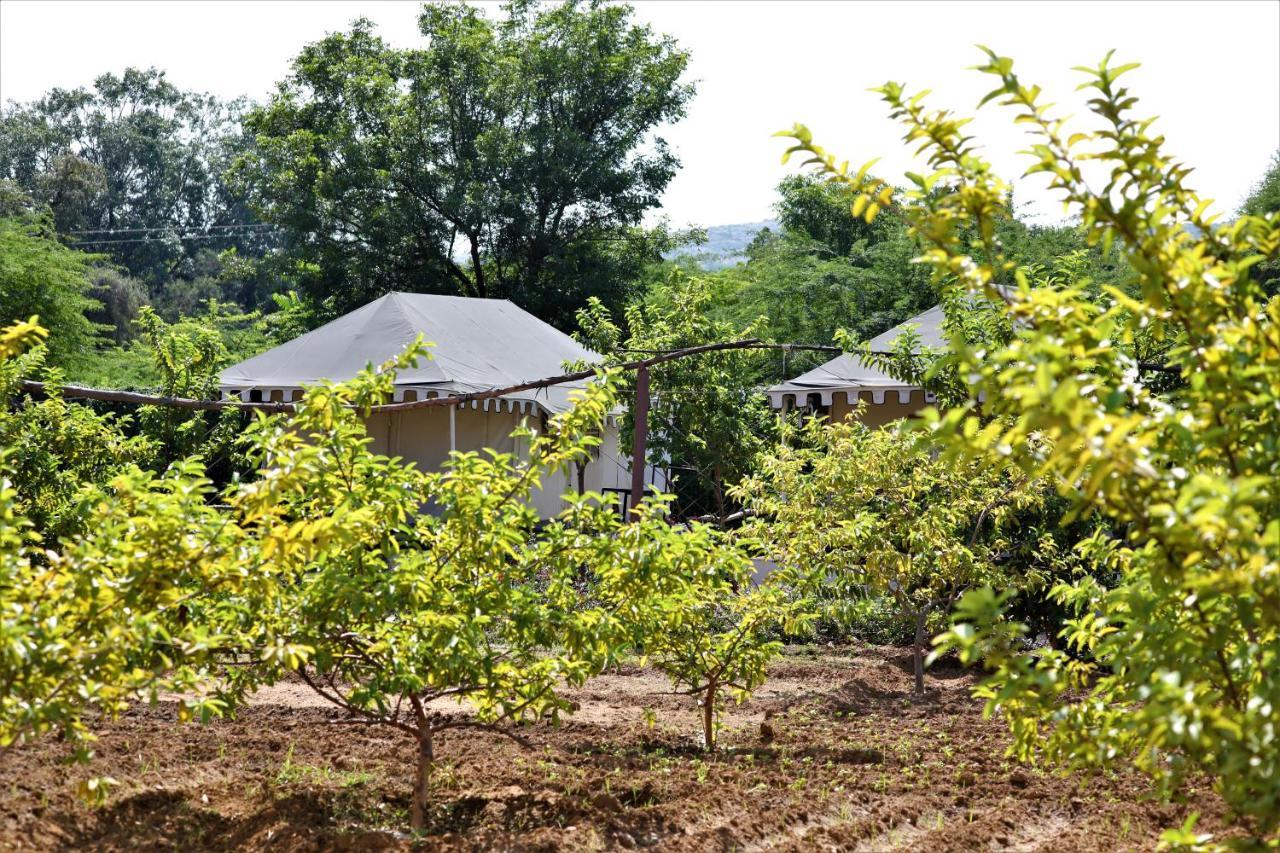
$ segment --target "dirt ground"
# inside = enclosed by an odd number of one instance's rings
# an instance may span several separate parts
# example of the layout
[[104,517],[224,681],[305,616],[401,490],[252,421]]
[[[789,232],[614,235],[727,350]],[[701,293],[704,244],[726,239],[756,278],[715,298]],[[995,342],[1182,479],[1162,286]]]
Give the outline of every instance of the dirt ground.
[[[573,694],[581,709],[560,726],[523,726],[532,750],[489,732],[447,731],[437,743],[436,804],[430,835],[416,842],[418,849],[589,850],[648,847],[665,850],[1097,850],[1153,848],[1161,831],[1199,811],[1198,831],[1232,835],[1224,804],[1204,786],[1186,791],[1185,803],[1153,802],[1146,781],[1135,775],[1059,776],[1017,766],[1003,756],[1009,738],[999,721],[986,721],[968,691],[974,676],[956,669],[931,672],[927,697],[912,702],[909,660],[899,649],[861,649],[787,654],[772,667],[770,679],[749,703],[730,708],[720,754],[710,759],[696,750],[697,709],[656,673],[638,669],[601,677]],[[369,850],[415,848],[406,830],[413,754],[411,741],[394,731],[330,724],[336,715],[301,684],[284,684],[260,693],[234,720],[177,727],[174,705],[141,706],[100,729],[94,765],[68,768],[66,745],[50,739],[0,753],[0,849]],[[108,774],[120,783],[105,807],[83,806],[73,792],[79,778]]]

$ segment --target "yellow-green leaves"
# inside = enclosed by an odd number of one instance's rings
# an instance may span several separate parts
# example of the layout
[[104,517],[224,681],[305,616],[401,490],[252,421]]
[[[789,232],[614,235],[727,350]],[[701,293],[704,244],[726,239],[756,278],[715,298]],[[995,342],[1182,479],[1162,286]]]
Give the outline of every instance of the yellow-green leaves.
[[779,629],[802,635],[813,621],[810,605],[801,591],[768,581],[758,586],[752,581],[753,565],[744,548],[722,533],[695,522],[686,531],[673,528],[660,514],[651,510],[622,534],[630,544],[624,559],[600,566],[594,592],[610,611],[620,614],[633,647],[644,652],[646,661],[668,676],[679,691],[690,696],[701,707],[703,746],[714,751],[724,695],[743,702],[765,679],[768,662],[780,652]]
[[1023,510],[1040,505],[1042,496],[1019,471],[938,457],[938,448],[912,433],[893,429],[872,429],[857,423],[824,424],[815,419],[795,440],[762,460],[760,474],[743,482],[738,492],[755,515],[748,529],[764,556],[780,565],[780,576],[795,587],[823,600],[834,614],[844,601],[869,591],[893,598],[903,612],[918,619],[922,630],[929,617],[973,584],[1027,585],[1028,565],[1012,566],[999,556],[1010,549],[1009,508]]
[[[1136,64],[1082,66],[1094,127],[1070,130],[1035,86],[1020,81],[1011,60],[986,49],[980,71],[999,80],[981,103],[996,102],[1030,132],[1027,174],[1044,173],[1092,243],[1119,252],[1136,279],[1136,293],[1039,270],[1014,271],[991,226],[1005,211],[1007,187],[979,156],[960,119],[891,83],[879,91],[934,172],[908,176],[913,188],[898,204],[928,248],[923,256],[945,291],[995,294],[997,285],[1020,282],[998,301],[1017,334],[980,349],[953,342],[950,363],[981,403],[926,418],[953,458],[1018,468],[1051,481],[1069,505],[1068,518],[1092,515],[1112,524],[1115,536],[1089,536],[1077,550],[1114,588],[1104,590],[1088,578],[1055,587],[1052,594],[1072,615],[1062,636],[1088,663],[1049,648],[1030,658],[1017,648],[1018,628],[1002,619],[997,598],[963,598],[960,623],[943,641],[971,659],[982,656],[995,673],[980,691],[1012,724],[1017,756],[1046,758],[1071,766],[1108,765],[1128,757],[1170,788],[1193,768],[1213,773],[1226,800],[1264,834],[1277,830],[1280,810],[1280,536],[1280,300],[1268,296],[1251,271],[1280,257],[1280,217],[1241,216],[1234,224],[1216,224],[1209,204],[1185,185],[1190,169],[1169,158],[1150,118],[1132,114],[1137,101],[1121,80]],[[1086,159],[1099,164],[1105,181],[1094,187],[1082,176]],[[845,180],[823,161],[815,164],[834,180]],[[1095,302],[1089,286],[1098,284],[1108,298]]]
[[15,358],[30,347],[47,337],[47,331],[38,325],[38,317],[32,317],[26,321],[17,321],[0,329],[0,363]]
[[847,185],[858,192],[851,206],[852,216],[864,218],[867,223],[871,223],[882,209],[891,204],[894,194],[894,187],[869,175],[870,170],[881,158],[874,158],[866,162],[854,173],[850,175],[848,160],[838,163],[832,155],[813,143],[811,131],[803,125],[797,123],[791,130],[781,131],[773,135],[795,139],[796,143],[785,150],[782,156],[782,163],[787,164],[794,153],[806,153],[810,155],[801,165],[815,167],[834,181]]

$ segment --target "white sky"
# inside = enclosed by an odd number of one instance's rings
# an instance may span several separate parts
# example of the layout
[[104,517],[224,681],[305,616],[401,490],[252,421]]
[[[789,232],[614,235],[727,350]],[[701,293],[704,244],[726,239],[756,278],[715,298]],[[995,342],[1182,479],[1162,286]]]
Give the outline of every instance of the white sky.
[[[819,143],[856,163],[881,155],[877,172],[892,180],[914,164],[880,101],[866,89],[892,78],[935,91],[931,102],[969,113],[989,86],[984,75],[964,69],[979,62],[976,42],[1015,58],[1023,80],[1038,82],[1060,105],[1082,117],[1084,97],[1073,90],[1080,78],[1069,66],[1096,63],[1107,49],[1117,48],[1117,59],[1144,63],[1126,78],[1178,157],[1197,168],[1192,184],[1226,212],[1238,205],[1280,144],[1280,2],[912,2],[668,2],[639,0],[637,15],[692,51],[691,77],[700,83],[686,120],[664,132],[684,163],[665,196],[665,213],[676,225],[738,223],[769,217],[776,183],[788,170],[778,164],[783,142],[770,134],[799,120],[810,125]],[[88,85],[98,73],[131,65],[161,67],[178,87],[262,99],[286,72],[289,60],[304,45],[364,14],[376,22],[381,34],[396,46],[417,44],[416,2],[92,2],[0,1],[0,99],[26,101],[50,88]],[[1021,133],[998,108],[990,105],[971,127],[1002,174],[1013,178],[1020,170]],[[1058,218],[1061,209],[1033,181],[1018,184],[1019,196],[1042,221]]]

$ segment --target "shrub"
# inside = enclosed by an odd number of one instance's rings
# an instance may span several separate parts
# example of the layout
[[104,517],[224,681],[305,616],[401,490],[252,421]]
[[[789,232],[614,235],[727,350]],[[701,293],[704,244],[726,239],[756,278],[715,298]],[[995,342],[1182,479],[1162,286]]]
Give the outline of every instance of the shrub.
[[826,602],[828,614],[839,616],[847,603],[867,594],[887,596],[912,624],[916,694],[924,692],[924,664],[930,617],[946,610],[969,586],[988,583],[1027,585],[1032,579],[1025,566],[1011,564],[1001,556],[1010,547],[1005,528],[1014,511],[1038,504],[1041,497],[1020,472],[978,463],[938,459],[936,449],[904,429],[873,429],[855,421],[829,424],[815,418],[805,426],[802,440],[781,447],[762,460],[759,473],[743,482],[737,493],[756,515],[748,529],[767,558],[779,563],[779,580]]

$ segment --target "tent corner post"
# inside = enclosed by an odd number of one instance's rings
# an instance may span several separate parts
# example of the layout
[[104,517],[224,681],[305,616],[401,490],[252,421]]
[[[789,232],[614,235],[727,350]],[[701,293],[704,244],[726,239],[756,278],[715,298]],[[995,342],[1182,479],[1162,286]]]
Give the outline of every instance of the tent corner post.
[[642,362],[636,369],[636,381],[633,414],[633,445],[631,467],[631,479],[630,508],[633,517],[639,517],[639,507],[643,497],[649,406],[649,376],[648,365]]

